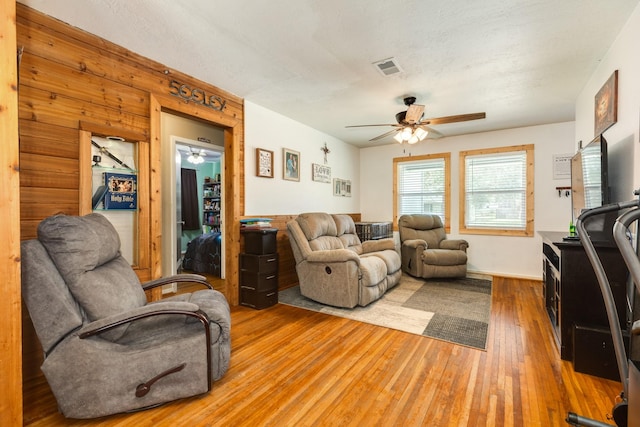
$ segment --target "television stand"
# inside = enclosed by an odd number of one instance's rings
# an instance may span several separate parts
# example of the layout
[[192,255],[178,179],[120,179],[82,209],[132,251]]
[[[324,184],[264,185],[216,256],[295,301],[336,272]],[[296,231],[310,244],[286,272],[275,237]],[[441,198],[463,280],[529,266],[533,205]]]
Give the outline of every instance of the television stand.
[[[575,371],[615,380],[620,380],[605,307],[597,279],[586,253],[579,240],[565,240],[566,232],[539,232],[543,239],[543,291],[545,308],[549,316],[560,353],[561,359],[573,361]],[[608,242],[593,242],[603,265],[611,286],[622,331],[627,331],[627,286],[628,270],[616,245]],[[588,347],[593,351],[583,351]]]

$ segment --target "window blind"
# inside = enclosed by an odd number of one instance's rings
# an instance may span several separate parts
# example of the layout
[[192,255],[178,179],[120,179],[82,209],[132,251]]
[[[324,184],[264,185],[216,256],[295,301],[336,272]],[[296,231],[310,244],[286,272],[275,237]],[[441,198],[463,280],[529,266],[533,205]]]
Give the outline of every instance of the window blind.
[[526,179],[527,165],[526,151],[515,151],[513,152],[466,156],[465,161],[465,225],[469,228],[492,228],[525,230],[526,226],[526,193],[527,183]]
[[444,159],[433,159],[413,162],[404,162],[398,165],[398,211],[399,215],[410,214],[438,214],[445,223],[445,163]]

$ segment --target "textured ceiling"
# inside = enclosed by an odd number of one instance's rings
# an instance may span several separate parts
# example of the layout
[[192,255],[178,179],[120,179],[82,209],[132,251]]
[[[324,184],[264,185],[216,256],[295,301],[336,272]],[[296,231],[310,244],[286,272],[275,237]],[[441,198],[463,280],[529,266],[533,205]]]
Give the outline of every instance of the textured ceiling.
[[[371,147],[370,139],[392,128],[345,129],[347,125],[395,123],[394,114],[406,109],[401,99],[407,95],[417,96],[417,103],[426,105],[425,118],[486,111],[486,119],[465,123],[433,126],[445,136],[574,120],[575,99],[640,0],[486,0],[473,2],[468,0],[174,0],[170,1],[90,0],[20,0],[24,4],[220,88],[352,144]],[[371,64],[394,56],[404,73],[384,78]],[[394,143],[389,137],[376,143]]]

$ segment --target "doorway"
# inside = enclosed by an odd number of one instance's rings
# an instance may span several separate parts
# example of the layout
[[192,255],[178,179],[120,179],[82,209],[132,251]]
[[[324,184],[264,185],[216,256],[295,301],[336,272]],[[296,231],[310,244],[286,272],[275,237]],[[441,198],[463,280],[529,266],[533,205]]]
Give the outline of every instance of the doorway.
[[[183,270],[183,263],[189,245],[210,247],[215,238],[215,252],[205,254],[206,248],[200,249],[198,268],[191,271],[221,280],[225,279],[225,239],[223,234],[225,194],[224,193],[224,130],[208,123],[162,112],[161,117],[162,139],[161,160],[163,173],[161,175],[162,223],[162,271],[164,276],[175,274]],[[191,194],[187,195],[191,201],[191,215],[195,214],[196,220],[191,219],[187,230],[184,223],[183,201],[185,188],[182,181],[183,172],[187,172]],[[202,267],[203,260],[212,267],[211,274],[199,271]],[[218,189],[214,205],[213,188]],[[214,207],[218,216],[213,220]]]
[[224,238],[222,226],[224,222],[224,212],[222,208],[224,201],[224,167],[224,148],[180,137],[171,136],[172,143],[175,147],[175,174],[176,180],[174,206],[176,218],[175,225],[175,238],[176,250],[173,258],[178,262],[171,271],[175,273],[185,269],[191,272],[209,274],[224,280],[224,265],[221,261],[224,257]]

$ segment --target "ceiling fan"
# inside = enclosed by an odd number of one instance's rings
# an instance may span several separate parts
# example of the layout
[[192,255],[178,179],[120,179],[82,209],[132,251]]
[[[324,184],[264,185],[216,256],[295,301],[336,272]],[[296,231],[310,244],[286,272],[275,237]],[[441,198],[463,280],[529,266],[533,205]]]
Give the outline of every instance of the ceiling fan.
[[345,126],[349,128],[375,126],[392,126],[394,129],[369,140],[376,141],[387,137],[395,133],[394,138],[399,143],[407,142],[411,144],[424,140],[428,135],[431,140],[445,136],[428,125],[434,125],[461,122],[480,119],[484,119],[486,116],[485,112],[442,117],[438,118],[422,119],[424,112],[425,106],[416,104],[415,105],[416,97],[405,97],[403,101],[408,108],[407,110],[396,114],[396,118],[397,124],[383,124],[359,125]]
[[190,153],[187,159],[190,163],[197,164],[203,163],[205,161],[203,157],[207,155],[204,149],[194,151],[193,147],[189,147],[189,153]]

